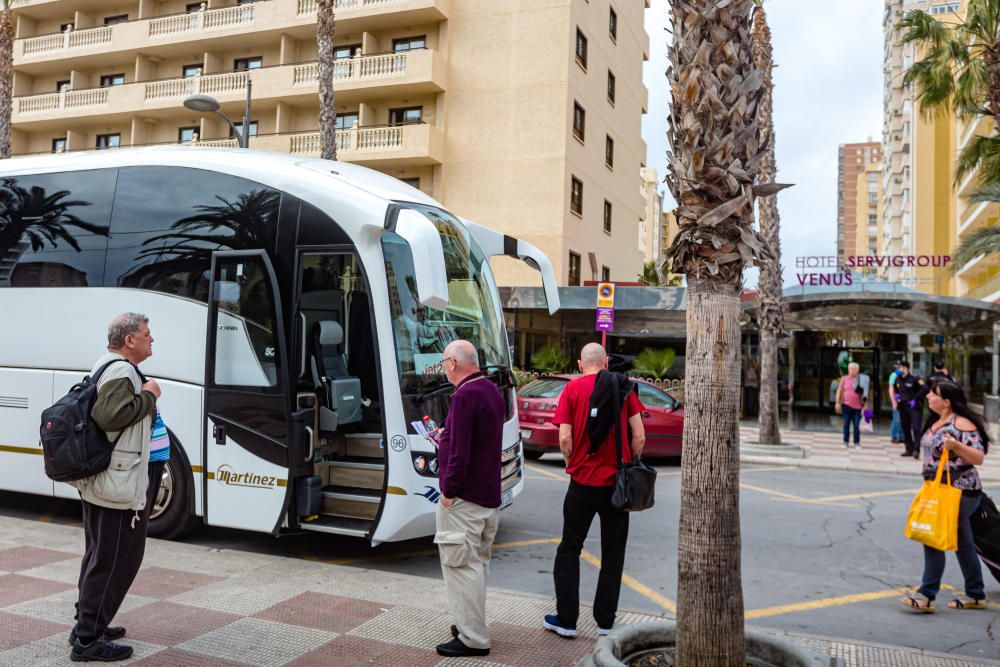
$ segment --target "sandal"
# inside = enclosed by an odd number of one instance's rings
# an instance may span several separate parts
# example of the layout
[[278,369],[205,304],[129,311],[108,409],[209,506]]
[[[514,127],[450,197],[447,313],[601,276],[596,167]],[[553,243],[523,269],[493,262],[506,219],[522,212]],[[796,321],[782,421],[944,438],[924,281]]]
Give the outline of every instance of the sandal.
[[952,609],[968,610],[975,609],[986,609],[986,599],[981,599],[977,600],[969,597],[961,597],[953,600],[948,603],[948,607]]
[[935,612],[935,608],[933,606],[933,601],[923,595],[915,594],[917,595],[900,598],[900,602],[905,606],[913,611],[920,613],[930,614]]

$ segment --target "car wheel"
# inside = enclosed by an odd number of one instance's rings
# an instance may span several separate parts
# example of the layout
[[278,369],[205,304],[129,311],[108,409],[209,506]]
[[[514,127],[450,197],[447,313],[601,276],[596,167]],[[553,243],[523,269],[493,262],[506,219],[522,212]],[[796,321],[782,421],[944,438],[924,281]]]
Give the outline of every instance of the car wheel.
[[[194,489],[190,466],[179,442],[172,432],[168,432],[170,444],[170,457],[163,469],[163,473],[150,515],[148,534],[153,537],[165,539],[174,539],[183,535],[196,525],[197,519],[189,510]],[[150,480],[151,485],[158,481]]]
[[525,450],[524,453],[525,458],[529,460],[538,460],[543,456],[544,452],[537,450]]

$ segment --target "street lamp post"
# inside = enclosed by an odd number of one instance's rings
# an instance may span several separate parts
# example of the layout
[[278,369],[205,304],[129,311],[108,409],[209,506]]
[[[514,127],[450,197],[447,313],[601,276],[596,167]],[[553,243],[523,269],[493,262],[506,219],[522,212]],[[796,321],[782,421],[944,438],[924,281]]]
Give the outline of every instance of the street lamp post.
[[249,148],[249,134],[251,110],[251,99],[252,83],[248,75],[246,89],[246,100],[242,125],[242,129],[237,128],[228,116],[221,111],[218,101],[212,96],[200,94],[192,95],[186,98],[183,103],[184,107],[200,113],[215,113],[225,120],[232,130],[240,148]]

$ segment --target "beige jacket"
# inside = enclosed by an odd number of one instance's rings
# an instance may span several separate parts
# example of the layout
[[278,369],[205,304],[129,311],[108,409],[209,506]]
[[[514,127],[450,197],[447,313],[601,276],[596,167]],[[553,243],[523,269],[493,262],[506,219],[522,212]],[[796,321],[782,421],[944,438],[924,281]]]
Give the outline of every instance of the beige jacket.
[[[142,382],[136,370],[129,362],[119,362],[109,366],[98,382],[98,396],[92,409],[91,416],[97,426],[104,430],[111,441],[116,443],[108,469],[90,477],[70,483],[77,487],[83,500],[92,504],[112,509],[140,511],[145,507],[148,479],[149,450],[153,421],[156,412],[155,397],[151,392],[141,390]],[[108,353],[97,361],[91,373],[95,373],[105,364],[114,359],[125,359],[120,354]]]

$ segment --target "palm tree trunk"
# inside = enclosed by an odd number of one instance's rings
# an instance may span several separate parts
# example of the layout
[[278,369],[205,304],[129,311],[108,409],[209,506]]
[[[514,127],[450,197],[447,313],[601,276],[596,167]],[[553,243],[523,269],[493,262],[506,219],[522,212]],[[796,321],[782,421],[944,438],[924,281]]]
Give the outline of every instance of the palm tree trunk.
[[683,667],[745,667],[744,612],[741,578],[741,546],[739,508],[739,442],[738,419],[739,397],[740,304],[739,291],[733,285],[695,278],[688,274],[687,329],[684,436],[678,556],[677,664]]
[[0,159],[10,158],[11,152],[11,138],[12,130],[11,126],[13,81],[13,63],[14,29],[9,0],[6,0],[0,14]]
[[774,191],[774,184],[757,193],[755,184],[763,154],[757,114],[764,80],[752,62],[750,29],[753,0],[671,0],[671,40],[667,75],[671,93],[667,184],[677,203],[678,229],[669,251],[673,272],[688,276],[685,411],[678,561],[677,665],[681,667],[742,667],[746,664],[739,508],[739,399],[740,299],[744,266],[768,254],[765,243],[753,226],[754,197]]
[[[758,200],[758,215],[760,232],[774,256],[762,260],[758,287],[760,342],[759,442],[765,444],[781,444],[779,424],[778,369],[778,342],[783,329],[781,268],[780,261],[780,218],[775,194]],[[773,112],[773,67],[771,37],[762,0],[757,0],[753,23],[753,58],[755,66],[763,74],[763,90],[758,109],[762,143],[765,147],[765,153],[761,162],[759,183],[766,184],[775,182],[776,169]]]
[[317,30],[318,62],[319,114],[321,158],[332,160],[337,160],[336,131],[336,115],[333,78],[335,63],[333,56],[335,28],[334,0],[317,0]]

